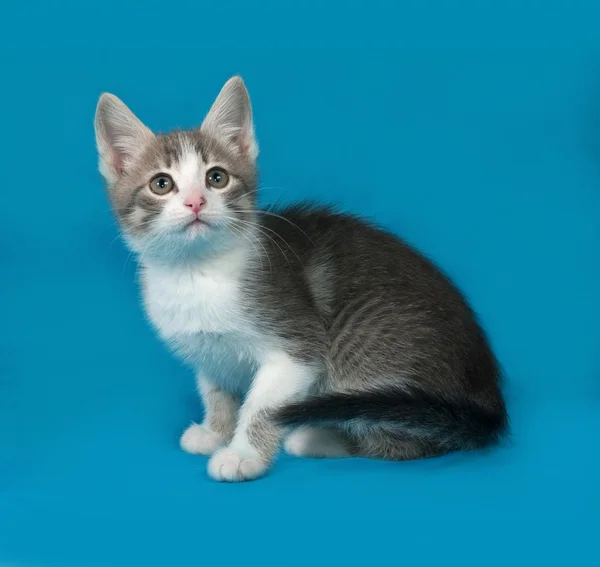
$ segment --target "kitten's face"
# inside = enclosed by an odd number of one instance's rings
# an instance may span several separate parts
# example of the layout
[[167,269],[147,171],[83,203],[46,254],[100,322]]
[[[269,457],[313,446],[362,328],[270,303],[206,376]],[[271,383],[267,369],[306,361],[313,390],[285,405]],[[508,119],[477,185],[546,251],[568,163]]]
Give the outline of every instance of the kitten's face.
[[100,170],[106,181],[111,201],[130,247],[138,253],[175,259],[192,252],[201,253],[234,240],[251,229],[256,198],[256,166],[257,146],[254,137],[248,94],[241,79],[233,78],[225,85],[200,129],[156,136],[142,124],[120,100],[110,94],[101,96],[96,115],[96,135],[100,158]]

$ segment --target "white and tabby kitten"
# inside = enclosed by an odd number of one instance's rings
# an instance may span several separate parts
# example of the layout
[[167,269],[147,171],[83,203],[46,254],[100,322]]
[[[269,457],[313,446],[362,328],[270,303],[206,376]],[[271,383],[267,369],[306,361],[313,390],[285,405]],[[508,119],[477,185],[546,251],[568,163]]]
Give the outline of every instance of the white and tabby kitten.
[[115,95],[101,95],[95,121],[100,168],[128,246],[140,256],[144,304],[150,320],[173,351],[194,368],[206,411],[203,423],[191,425],[180,438],[183,450],[211,456],[207,471],[215,480],[239,482],[266,474],[286,434],[285,449],[296,456],[319,457],[357,456],[398,460],[413,459],[486,446],[498,440],[508,424],[496,360],[475,317],[462,296],[437,268],[394,236],[355,217],[304,203],[277,210],[257,208],[257,147],[248,92],[241,78],[234,77],[226,83],[200,128],[155,136]]

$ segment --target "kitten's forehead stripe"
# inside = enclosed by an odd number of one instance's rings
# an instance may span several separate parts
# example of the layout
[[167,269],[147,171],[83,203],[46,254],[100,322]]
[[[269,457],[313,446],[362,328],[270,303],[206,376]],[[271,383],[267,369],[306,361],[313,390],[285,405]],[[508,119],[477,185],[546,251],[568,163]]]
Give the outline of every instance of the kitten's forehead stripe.
[[178,164],[185,160],[189,154],[195,154],[202,162],[207,163],[209,159],[207,148],[210,144],[200,132],[192,131],[176,131],[168,134],[162,135],[158,138],[158,145],[157,152],[160,157],[162,164],[167,168],[176,168]]
[[162,157],[163,158],[163,162],[166,168],[171,168],[173,165],[174,160],[174,156],[172,151],[170,151],[168,146],[166,146],[165,150]]
[[163,146],[160,148],[163,159],[167,168],[171,168],[181,159],[182,151],[182,137],[179,132],[172,132],[172,133],[162,136],[159,139]]
[[200,134],[194,141],[194,146],[195,150],[201,157],[203,162],[206,163],[208,162],[208,157],[205,145],[205,141]]

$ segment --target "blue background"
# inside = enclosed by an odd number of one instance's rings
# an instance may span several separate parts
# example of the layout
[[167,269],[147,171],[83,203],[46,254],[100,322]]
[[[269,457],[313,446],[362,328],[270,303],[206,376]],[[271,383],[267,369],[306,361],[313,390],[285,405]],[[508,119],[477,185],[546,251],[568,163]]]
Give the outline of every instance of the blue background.
[[[430,565],[581,564],[598,560],[600,433],[600,6],[597,2],[513,0],[501,2],[301,2],[102,2],[95,5],[70,0],[57,3],[30,2],[1,7],[0,72],[0,155],[2,187],[0,234],[0,564],[29,566],[369,564]],[[268,478],[250,484],[222,485],[207,480],[205,458],[186,455],[177,448],[180,431],[201,412],[190,374],[167,353],[144,320],[134,279],[136,264],[120,243],[97,170],[92,123],[97,96],[106,89],[118,95],[153,129],[198,125],[225,79],[236,72],[244,75],[254,101],[265,200],[319,197],[375,218],[429,254],[455,278],[477,309],[506,370],[513,431],[511,440],[495,451],[410,463],[281,459]]]

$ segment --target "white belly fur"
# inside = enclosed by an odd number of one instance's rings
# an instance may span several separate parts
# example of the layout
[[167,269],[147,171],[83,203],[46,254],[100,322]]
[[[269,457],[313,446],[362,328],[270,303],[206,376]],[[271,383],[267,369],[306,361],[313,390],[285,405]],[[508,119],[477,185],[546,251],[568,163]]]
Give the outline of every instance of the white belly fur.
[[188,267],[176,268],[145,263],[142,277],[144,302],[148,316],[160,335],[179,356],[212,381],[229,391],[245,393],[257,368],[257,360],[260,355],[260,342],[240,310],[239,275],[243,259],[238,255],[244,251],[232,251],[227,256],[195,268]]

